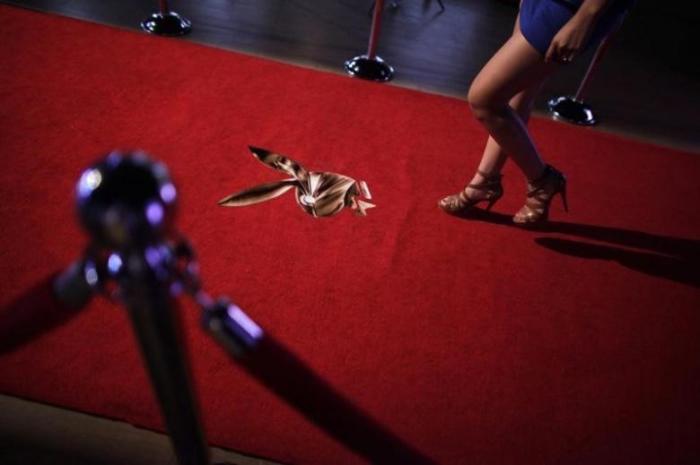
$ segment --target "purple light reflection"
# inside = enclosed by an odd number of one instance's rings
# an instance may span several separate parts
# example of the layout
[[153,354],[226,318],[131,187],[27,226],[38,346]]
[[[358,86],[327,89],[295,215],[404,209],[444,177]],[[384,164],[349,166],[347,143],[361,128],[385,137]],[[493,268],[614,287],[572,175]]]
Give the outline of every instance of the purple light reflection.
[[102,182],[102,175],[99,169],[93,168],[94,169],[89,169],[83,172],[80,178],[77,188],[79,197],[84,198],[88,197]]
[[107,263],[107,267],[109,271],[112,275],[117,275],[123,266],[123,262],[120,256],[116,253],[112,253],[109,257]]
[[161,252],[155,247],[147,247],[145,251],[145,258],[148,264],[154,269],[158,267],[161,263]]
[[157,226],[162,222],[164,215],[164,211],[162,206],[159,202],[153,201],[148,204],[146,208],[146,217],[151,225]]
[[239,307],[234,304],[230,304],[227,310],[228,317],[232,320],[254,340],[260,339],[263,335],[263,330],[240,309]]
[[167,183],[160,187],[160,195],[164,202],[168,204],[172,203],[176,197],[176,189],[172,183]]

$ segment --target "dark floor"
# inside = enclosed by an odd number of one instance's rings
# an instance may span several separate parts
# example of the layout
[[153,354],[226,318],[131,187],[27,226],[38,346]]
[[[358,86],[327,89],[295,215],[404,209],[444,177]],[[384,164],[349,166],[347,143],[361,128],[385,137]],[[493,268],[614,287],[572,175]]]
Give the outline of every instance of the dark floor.
[[[176,465],[177,461],[167,436],[135,427],[126,423],[110,420],[11,397],[0,395],[0,464],[5,465]],[[274,462],[247,456],[217,448],[211,448],[211,462],[223,465],[278,465]]]
[[[678,3],[640,0],[621,31],[593,81],[586,99],[595,109],[601,121],[600,130],[611,131],[700,153],[700,76],[697,63],[693,28],[700,23],[698,7],[681,9]],[[170,2],[172,8],[193,21],[193,32],[184,39],[342,73],[342,64],[347,59],[365,50],[369,29],[370,0],[178,0]],[[386,7],[379,54],[398,70],[394,84],[463,98],[473,77],[510,33],[517,10],[512,0],[445,0],[447,10],[442,14],[436,0],[401,0],[399,8]],[[157,2],[137,0],[0,0],[9,3],[137,30],[140,21],[157,8]],[[573,94],[591,56],[591,52],[566,67],[547,84],[536,107],[544,114],[546,100],[553,95]]]

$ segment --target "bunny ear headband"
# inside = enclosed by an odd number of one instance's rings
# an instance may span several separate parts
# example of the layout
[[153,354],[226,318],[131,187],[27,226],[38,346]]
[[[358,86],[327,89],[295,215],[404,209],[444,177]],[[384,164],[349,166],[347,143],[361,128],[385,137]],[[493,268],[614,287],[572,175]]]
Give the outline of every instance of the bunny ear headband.
[[344,207],[348,207],[358,215],[366,216],[366,210],[376,206],[361,199],[371,200],[371,195],[365,182],[361,181],[336,173],[308,171],[295,161],[285,156],[263,149],[249,146],[251,153],[261,162],[275,170],[284,173],[292,177],[283,180],[258,185],[230,195],[219,201],[219,205],[228,207],[245,206],[262,202],[275,198],[294,188],[298,205],[307,213],[315,217],[332,216],[341,211]]

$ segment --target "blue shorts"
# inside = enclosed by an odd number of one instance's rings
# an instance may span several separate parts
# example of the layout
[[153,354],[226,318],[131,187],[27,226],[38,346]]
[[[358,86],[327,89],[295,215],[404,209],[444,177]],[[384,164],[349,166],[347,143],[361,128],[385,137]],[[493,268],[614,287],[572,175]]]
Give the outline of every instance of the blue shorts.
[[[545,55],[553,38],[563,25],[570,20],[583,0],[522,0],[520,11],[520,29],[527,41],[543,55]],[[634,1],[626,0],[617,0],[610,5],[596,24],[595,28],[582,51],[598,44],[619,22],[631,6]]]

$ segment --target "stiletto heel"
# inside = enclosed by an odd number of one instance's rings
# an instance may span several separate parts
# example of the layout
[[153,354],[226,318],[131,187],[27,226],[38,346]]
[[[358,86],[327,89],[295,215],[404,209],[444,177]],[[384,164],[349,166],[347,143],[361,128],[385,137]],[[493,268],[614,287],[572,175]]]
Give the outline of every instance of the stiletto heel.
[[[498,174],[489,174],[481,171],[476,171],[485,178],[480,184],[470,184],[457,194],[450,195],[442,199],[438,202],[439,207],[451,214],[464,214],[475,208],[478,203],[485,202],[489,202],[484,210],[489,211],[493,206],[503,195],[503,190],[501,182],[502,175]],[[484,192],[484,196],[479,198],[470,198],[466,193],[467,188],[469,188]]]
[[491,199],[488,204],[486,208],[486,211],[490,211],[494,204],[498,201],[500,197],[492,199]]
[[567,183],[566,178],[563,174],[550,165],[546,165],[544,173],[540,178],[528,184],[528,192],[525,205],[517,212],[513,218],[514,223],[521,225],[531,225],[547,221],[552,200],[558,193],[561,197],[565,211],[568,212],[568,204],[566,192],[566,187]]
[[569,213],[568,212],[569,210],[568,207],[567,195],[566,186],[566,182],[564,182],[564,184],[560,193],[560,194],[565,212]]

